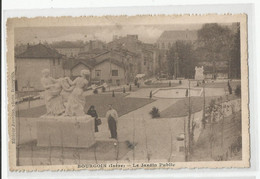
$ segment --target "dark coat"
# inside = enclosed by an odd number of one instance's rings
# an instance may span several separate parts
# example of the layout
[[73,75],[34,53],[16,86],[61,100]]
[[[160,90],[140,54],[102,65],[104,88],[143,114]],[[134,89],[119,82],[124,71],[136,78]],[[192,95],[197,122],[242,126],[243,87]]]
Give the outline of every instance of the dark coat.
[[95,132],[98,132],[98,124],[97,119],[98,121],[98,116],[96,111],[94,108],[93,110],[89,109],[87,113],[89,115],[94,118],[95,118]]

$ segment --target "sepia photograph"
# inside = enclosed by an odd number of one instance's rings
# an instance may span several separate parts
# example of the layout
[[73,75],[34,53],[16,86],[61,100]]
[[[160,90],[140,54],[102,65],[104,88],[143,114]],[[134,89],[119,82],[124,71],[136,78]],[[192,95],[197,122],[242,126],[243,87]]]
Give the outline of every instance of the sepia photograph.
[[9,156],[11,169],[16,170],[48,169],[139,169],[201,167],[211,168],[232,167],[249,167],[249,135],[247,47],[246,15],[166,16],[81,17],[33,18],[8,19],[7,30],[8,52],[7,56],[8,72],[10,76],[8,93],[11,97],[9,107]]

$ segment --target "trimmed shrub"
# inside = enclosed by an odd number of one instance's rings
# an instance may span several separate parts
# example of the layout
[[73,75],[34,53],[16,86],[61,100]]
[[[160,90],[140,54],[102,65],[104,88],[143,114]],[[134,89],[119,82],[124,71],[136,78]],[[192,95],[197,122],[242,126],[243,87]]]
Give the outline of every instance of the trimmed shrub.
[[237,97],[241,97],[241,86],[239,85],[238,84],[235,90],[235,94]]
[[112,97],[115,97],[115,94],[113,89],[112,93]]
[[134,83],[136,87],[138,84],[138,79],[135,79]]
[[149,96],[151,100],[152,97],[152,91],[150,91],[150,95]]
[[188,97],[188,89],[186,89],[186,91],[185,96]]
[[154,107],[153,107],[151,111],[148,113],[153,117],[151,118],[156,118],[160,117],[160,113],[158,108]]
[[103,93],[104,91],[105,93],[106,89],[103,85],[102,90]]
[[228,88],[229,94],[232,94],[232,88],[229,81],[228,82]]

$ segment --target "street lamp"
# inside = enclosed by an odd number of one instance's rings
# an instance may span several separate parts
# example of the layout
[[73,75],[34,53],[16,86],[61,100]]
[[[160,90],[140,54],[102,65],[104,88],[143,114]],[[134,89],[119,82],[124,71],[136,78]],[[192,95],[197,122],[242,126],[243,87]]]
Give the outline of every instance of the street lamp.
[[176,52],[175,51],[174,58],[174,75],[177,80],[178,75],[179,61],[178,53]]

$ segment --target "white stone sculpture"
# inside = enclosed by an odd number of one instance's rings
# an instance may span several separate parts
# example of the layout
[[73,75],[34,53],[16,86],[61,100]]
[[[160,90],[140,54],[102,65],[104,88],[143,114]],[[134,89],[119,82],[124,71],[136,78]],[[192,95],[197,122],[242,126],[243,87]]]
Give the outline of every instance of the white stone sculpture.
[[65,113],[66,116],[81,116],[85,115],[84,109],[85,105],[85,97],[83,96],[84,88],[86,88],[88,84],[87,76],[91,73],[90,72],[89,70],[82,70],[81,72],[81,76],[76,78],[74,81],[72,81],[68,78],[66,78],[69,82],[70,85],[75,86],[71,93],[70,93],[68,97],[68,101],[66,106]]
[[204,67],[203,66],[201,67],[197,67],[196,65],[195,70],[195,80],[204,80]]
[[51,77],[50,75],[50,71],[48,69],[44,69],[42,72],[43,77],[41,78],[41,82],[45,90],[45,95],[44,93],[45,98],[45,102],[47,111],[46,115],[55,116],[57,116],[63,114],[65,110],[65,107],[63,103],[62,97],[60,94],[62,90],[62,87],[60,81]]
[[44,115],[51,116],[58,116],[62,115],[71,116],[83,116],[85,115],[84,110],[85,103],[85,99],[83,95],[84,88],[88,85],[88,82],[86,78],[90,73],[89,70],[82,70],[81,73],[81,77],[76,78],[74,81],[71,81],[69,77],[62,78],[58,79],[55,79],[50,76],[50,70],[46,69],[42,71],[43,76],[41,80],[42,85],[45,89],[45,103],[47,111],[48,112]]

